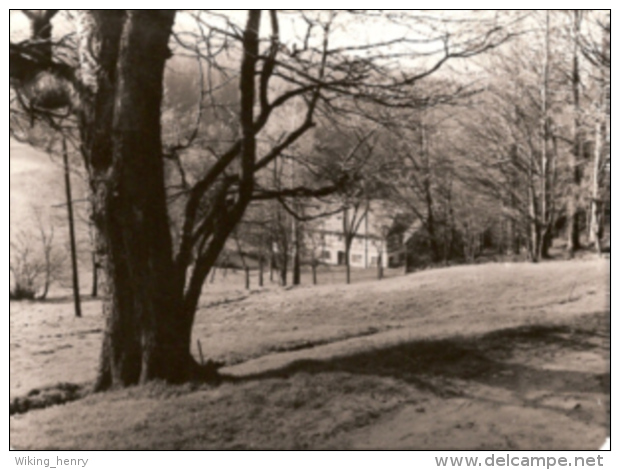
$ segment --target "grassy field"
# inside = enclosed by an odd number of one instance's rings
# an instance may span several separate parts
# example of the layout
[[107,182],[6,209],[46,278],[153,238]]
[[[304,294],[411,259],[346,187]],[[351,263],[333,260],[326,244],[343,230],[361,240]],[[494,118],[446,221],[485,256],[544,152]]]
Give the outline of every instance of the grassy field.
[[[353,285],[327,285],[243,290],[242,273],[223,275],[206,288],[196,320],[193,342],[195,356],[199,341],[205,357],[225,362],[223,383],[216,386],[196,384],[174,387],[158,383],[104,394],[89,395],[77,401],[11,416],[11,444],[18,449],[142,449],[325,448],[596,449],[605,441],[609,416],[609,260],[595,259],[535,264],[491,264],[431,270],[377,281],[358,279]],[[102,327],[99,301],[87,300],[83,319],[74,319],[67,298],[43,303],[10,303],[10,390],[13,398],[58,382],[88,383],[94,376]]]

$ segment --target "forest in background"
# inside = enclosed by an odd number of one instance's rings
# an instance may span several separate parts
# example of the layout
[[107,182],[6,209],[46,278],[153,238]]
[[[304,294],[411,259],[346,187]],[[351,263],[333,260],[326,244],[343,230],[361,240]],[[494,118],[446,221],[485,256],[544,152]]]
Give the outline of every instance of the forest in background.
[[[560,256],[572,257],[581,249],[609,250],[610,14],[606,11],[544,11],[470,12],[458,18],[444,13],[367,11],[265,12],[262,25],[259,12],[242,15],[211,11],[146,14],[111,14],[26,10],[31,34],[11,41],[11,137],[47,151],[83,180],[82,191],[72,198],[91,201],[77,210],[82,233],[89,235],[92,272],[103,271],[113,292],[111,304],[119,319],[133,314],[131,296],[138,295],[147,313],[157,302],[122,288],[129,282],[160,289],[170,310],[182,312],[169,329],[187,337],[202,288],[211,271],[234,252],[291,272],[294,285],[302,264],[316,260],[304,234],[320,216],[339,211],[366,211],[370,201],[383,200],[406,227],[415,221],[422,227],[408,241],[407,269],[505,256],[534,261]],[[63,261],[56,231],[38,214],[32,234],[21,230],[11,240],[11,298],[45,296]],[[391,37],[357,40],[362,28],[396,31]],[[142,376],[138,368],[101,381],[135,382]],[[155,345],[183,341],[163,338]],[[154,374],[168,375],[170,366]]]

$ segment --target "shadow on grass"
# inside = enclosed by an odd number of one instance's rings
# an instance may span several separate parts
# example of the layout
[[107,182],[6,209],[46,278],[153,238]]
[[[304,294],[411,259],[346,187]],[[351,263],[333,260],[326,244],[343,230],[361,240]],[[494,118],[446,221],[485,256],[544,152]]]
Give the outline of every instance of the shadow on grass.
[[541,350],[558,352],[599,350],[607,347],[600,340],[600,329],[576,329],[571,326],[527,326],[497,331],[482,336],[465,338],[457,337],[439,340],[416,341],[328,360],[298,360],[282,368],[239,378],[224,376],[222,380],[231,381],[259,380],[266,378],[285,378],[298,373],[316,374],[330,372],[343,372],[396,378],[441,397],[459,396],[463,394],[457,380],[474,381],[483,384],[524,392],[535,390],[554,392],[586,393],[590,392],[609,393],[609,373],[604,374],[570,370],[544,369],[522,364],[517,360],[511,360],[517,350],[530,351],[526,354],[536,356]]
[[[610,374],[570,370],[544,369],[525,365],[514,359],[519,351],[530,357],[546,352],[552,354],[576,351],[590,351],[606,354],[609,347],[609,312],[577,318],[571,325],[539,325],[500,330],[476,337],[455,337],[438,340],[413,341],[328,360],[297,360],[284,367],[242,377],[232,377],[216,372],[223,364],[209,361],[200,368],[200,379],[189,388],[185,387],[179,393],[188,393],[200,388],[203,383],[213,387],[224,382],[232,383],[275,378],[287,378],[298,373],[315,374],[335,372],[394,378],[405,382],[443,398],[463,395],[459,381],[470,381],[519,392],[539,391],[561,393],[595,393],[610,394]],[[11,415],[80,399],[89,393],[91,387],[75,384],[58,384],[51,387],[32,390],[28,395],[16,398],[10,404]]]

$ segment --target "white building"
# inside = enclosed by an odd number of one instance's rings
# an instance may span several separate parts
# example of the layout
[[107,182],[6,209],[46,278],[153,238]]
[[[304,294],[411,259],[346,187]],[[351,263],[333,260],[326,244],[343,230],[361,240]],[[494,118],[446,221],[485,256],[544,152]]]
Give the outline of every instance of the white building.
[[350,248],[350,266],[362,268],[376,267],[380,258],[383,267],[393,267],[401,265],[404,260],[404,249],[403,240],[405,229],[396,222],[398,218],[389,210],[387,205],[378,201],[370,203],[368,211],[363,208],[356,211],[351,209],[328,216],[317,219],[310,227],[306,227],[306,246],[314,251],[315,257],[323,263],[333,265],[346,265],[345,244],[345,217],[347,221],[347,227],[355,226],[357,229]]

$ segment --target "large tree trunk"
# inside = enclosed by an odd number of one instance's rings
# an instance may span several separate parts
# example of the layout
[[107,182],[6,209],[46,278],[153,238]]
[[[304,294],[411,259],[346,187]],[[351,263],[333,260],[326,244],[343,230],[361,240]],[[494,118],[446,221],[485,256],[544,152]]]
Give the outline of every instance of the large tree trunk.
[[85,90],[81,112],[81,127],[87,165],[90,169],[95,224],[105,255],[103,264],[108,278],[104,309],[106,324],[96,389],[131,385],[157,378],[173,381],[185,380],[194,369],[195,363],[190,354],[191,319],[182,308],[182,291],[169,277],[173,271],[172,242],[169,228],[165,194],[160,121],[164,65],[169,55],[168,44],[175,12],[154,10],[104,11],[80,11],[80,52],[82,80]]

